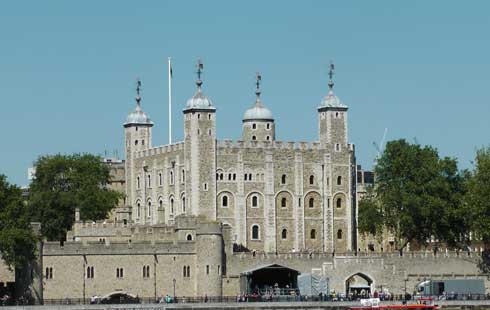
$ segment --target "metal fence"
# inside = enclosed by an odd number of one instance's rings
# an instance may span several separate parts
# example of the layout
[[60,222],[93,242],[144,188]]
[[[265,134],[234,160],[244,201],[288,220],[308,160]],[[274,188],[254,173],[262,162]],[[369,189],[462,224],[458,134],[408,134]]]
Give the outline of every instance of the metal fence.
[[[330,302],[355,301],[361,300],[361,296],[344,296],[343,294],[319,295],[308,296],[300,295],[248,294],[249,295],[229,296],[211,296],[189,297],[183,296],[171,297],[166,301],[165,296],[157,297],[138,297],[133,300],[122,299],[109,301],[100,299],[96,300],[89,298],[44,299],[44,305],[64,305],[97,304],[125,304],[132,303],[145,304],[168,303],[190,304],[197,303],[226,303],[249,302]],[[450,300],[490,300],[490,294],[447,294],[441,295],[405,296],[398,294],[399,295],[378,296],[381,301],[414,302],[421,298],[431,298],[435,301]],[[24,301],[10,300],[0,300],[0,306],[25,305],[30,303]]]

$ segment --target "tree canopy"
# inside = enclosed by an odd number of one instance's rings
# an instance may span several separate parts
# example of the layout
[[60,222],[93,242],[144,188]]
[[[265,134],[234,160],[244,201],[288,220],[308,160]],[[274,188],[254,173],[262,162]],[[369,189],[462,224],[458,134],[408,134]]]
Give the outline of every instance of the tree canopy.
[[23,265],[33,258],[35,249],[35,238],[30,226],[30,221],[27,207],[22,199],[21,193],[21,189],[14,185],[8,183],[5,175],[0,175],[0,254],[7,265],[11,268],[19,267]]
[[484,250],[482,254],[482,259],[480,263],[480,268],[485,274],[490,274],[490,147],[485,147],[477,150],[475,161],[475,169],[471,172],[468,184],[468,191],[465,200],[467,206],[467,210],[471,220],[471,229],[474,239],[481,240],[484,246]]
[[66,231],[72,227],[74,220],[75,209],[79,207],[81,219],[94,221],[106,218],[108,214],[116,205],[122,194],[108,188],[107,185],[110,180],[110,172],[108,167],[102,162],[100,157],[88,154],[74,154],[72,155],[57,155],[40,157],[35,164],[36,168],[35,178],[31,184],[29,198],[31,214],[35,220],[41,222],[41,233],[49,240],[64,240]]
[[[367,213],[368,217],[374,211],[376,216],[382,219],[382,225],[394,234],[396,246],[401,252],[410,241],[425,245],[432,237],[452,245],[457,242],[467,226],[464,215],[461,211],[461,200],[464,193],[464,176],[458,170],[456,160],[451,158],[440,158],[437,150],[429,146],[422,147],[417,144],[411,144],[402,139],[387,143],[385,150],[379,159],[375,168],[376,183],[375,190],[375,198],[366,201],[367,209],[361,212],[362,202],[359,210],[360,214]],[[369,232],[380,232],[379,225],[370,227],[363,224],[359,229]],[[361,225],[365,220],[360,220]]]

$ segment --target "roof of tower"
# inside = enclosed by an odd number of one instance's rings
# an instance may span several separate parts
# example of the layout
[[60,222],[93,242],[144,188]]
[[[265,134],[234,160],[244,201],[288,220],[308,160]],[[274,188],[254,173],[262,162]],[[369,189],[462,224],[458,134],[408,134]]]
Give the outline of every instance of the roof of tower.
[[320,104],[320,108],[326,107],[341,108],[347,108],[347,106],[334,94],[333,89],[334,84],[333,80],[334,70],[334,65],[331,61],[329,69],[329,77],[330,77],[328,85],[329,87],[329,91],[327,95],[322,100]]
[[253,107],[249,108],[244,114],[243,121],[259,120],[263,120],[274,121],[273,116],[271,111],[263,105],[260,99],[261,92],[260,87],[261,75],[257,72],[256,81],[256,99]]
[[153,125],[153,123],[146,113],[142,110],[141,105],[141,98],[140,94],[141,86],[141,82],[138,78],[137,85],[137,95],[135,98],[136,102],[136,106],[135,111],[131,112],[127,117],[126,121],[123,126],[134,125]]
[[334,94],[333,90],[330,90],[327,95],[327,96],[324,97],[321,102],[320,107],[336,107],[347,108],[347,106]]
[[196,82],[197,88],[196,93],[187,101],[186,105],[186,109],[202,109],[215,110],[215,107],[214,107],[212,102],[208,97],[204,95],[202,91],[202,87],[203,81],[201,80],[201,76],[203,68],[203,64],[199,59],[197,66],[198,70],[197,71],[198,78]]

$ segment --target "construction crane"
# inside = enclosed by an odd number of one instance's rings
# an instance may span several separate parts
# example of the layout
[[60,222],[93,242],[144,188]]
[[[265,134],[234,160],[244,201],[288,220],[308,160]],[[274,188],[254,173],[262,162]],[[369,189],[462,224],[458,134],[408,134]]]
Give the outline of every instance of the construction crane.
[[385,144],[388,131],[388,128],[385,128],[383,136],[379,144],[378,144],[375,142],[373,142],[373,146],[374,146],[377,152],[375,159],[375,165],[381,156],[384,151]]

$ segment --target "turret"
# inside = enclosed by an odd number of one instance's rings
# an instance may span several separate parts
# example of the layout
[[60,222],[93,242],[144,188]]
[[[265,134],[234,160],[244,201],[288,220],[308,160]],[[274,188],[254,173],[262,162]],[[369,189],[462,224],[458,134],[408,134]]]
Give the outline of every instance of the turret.
[[[318,110],[319,116],[319,135],[321,148],[325,150],[326,155],[328,155],[329,161],[323,163],[327,169],[325,169],[323,178],[330,180],[326,189],[327,194],[323,202],[331,212],[333,221],[331,233],[328,237],[327,247],[327,251],[350,251],[355,240],[353,237],[355,209],[353,209],[353,189],[351,186],[353,176],[352,167],[355,167],[355,156],[353,146],[348,144],[347,120],[347,115],[348,107],[334,94],[333,89],[334,84],[333,80],[334,68],[333,62],[331,63],[329,73],[330,79],[328,83],[329,91],[326,97],[324,97]],[[350,166],[345,164],[350,162]]]
[[185,159],[185,185],[186,193],[190,193],[185,197],[189,207],[185,212],[198,216],[203,216],[210,220],[216,220],[216,181],[215,177],[216,171],[216,127],[215,123],[216,109],[209,98],[204,95],[202,91],[202,83],[201,76],[203,68],[203,64],[199,61],[197,67],[197,72],[198,78],[196,82],[197,88],[196,93],[188,100],[184,112],[184,129],[185,141],[184,145]]
[[275,123],[271,111],[263,105],[260,98],[261,92],[260,87],[261,75],[257,72],[256,79],[256,99],[254,105],[246,111],[243,118],[242,133],[242,137],[244,141],[275,141]]
[[132,206],[135,203],[134,198],[138,180],[135,179],[134,158],[136,152],[151,148],[152,140],[152,131],[153,123],[145,112],[144,113],[141,107],[141,98],[140,94],[141,88],[141,81],[138,79],[136,88],[137,94],[135,98],[136,102],[136,106],[135,110],[129,114],[124,124],[125,138],[125,158],[126,190],[127,204]]
[[332,62],[330,66],[330,70],[329,74],[330,78],[328,85],[329,87],[329,91],[326,97],[324,97],[318,109],[319,117],[319,136],[322,147],[328,145],[333,148],[333,150],[337,152],[342,151],[343,148],[347,148],[348,139],[347,126],[347,113],[348,107],[334,94],[333,89],[334,84],[332,79],[333,75],[334,66]]

